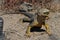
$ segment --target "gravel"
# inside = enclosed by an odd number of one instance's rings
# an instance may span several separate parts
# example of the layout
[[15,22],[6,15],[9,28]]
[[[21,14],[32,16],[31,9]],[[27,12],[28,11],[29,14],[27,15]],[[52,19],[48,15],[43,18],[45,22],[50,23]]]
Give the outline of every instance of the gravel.
[[[5,40],[59,40],[60,38],[59,34],[60,36],[60,30],[59,32],[60,28],[60,19],[59,21],[60,17],[60,13],[56,12],[58,13],[52,13],[51,11],[50,18],[47,22],[48,23],[52,33],[52,35],[50,36],[45,32],[32,32],[32,33],[31,37],[26,37],[25,35],[27,27],[29,24],[30,23],[23,23],[19,20],[21,19],[25,17],[27,17],[21,14],[8,14],[0,16],[4,19],[4,26],[3,30],[5,34]],[[1,13],[1,12],[0,11],[0,13]]]

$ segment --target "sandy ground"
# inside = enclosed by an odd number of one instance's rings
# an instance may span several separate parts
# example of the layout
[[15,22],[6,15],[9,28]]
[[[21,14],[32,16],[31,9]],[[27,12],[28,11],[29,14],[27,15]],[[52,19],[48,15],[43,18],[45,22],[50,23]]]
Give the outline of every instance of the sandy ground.
[[[18,14],[8,14],[0,16],[4,19],[4,26],[3,30],[5,34],[5,40],[60,40],[60,13],[56,12],[57,13],[50,13],[50,19],[46,22],[48,23],[52,33],[52,36],[50,36],[45,32],[32,32],[31,38],[30,36],[29,38],[25,36],[26,31],[27,27],[29,24],[30,23],[23,23],[22,24],[21,19],[25,17],[24,15]],[[1,13],[1,12],[0,11],[0,13]],[[2,13],[3,13],[3,12],[2,11]],[[43,28],[44,30],[44,27]]]

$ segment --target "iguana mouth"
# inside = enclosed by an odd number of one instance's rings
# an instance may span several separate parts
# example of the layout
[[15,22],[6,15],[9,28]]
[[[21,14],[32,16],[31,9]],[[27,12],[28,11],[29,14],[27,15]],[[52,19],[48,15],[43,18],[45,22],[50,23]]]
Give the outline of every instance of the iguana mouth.
[[50,13],[48,12],[43,13],[47,15]]

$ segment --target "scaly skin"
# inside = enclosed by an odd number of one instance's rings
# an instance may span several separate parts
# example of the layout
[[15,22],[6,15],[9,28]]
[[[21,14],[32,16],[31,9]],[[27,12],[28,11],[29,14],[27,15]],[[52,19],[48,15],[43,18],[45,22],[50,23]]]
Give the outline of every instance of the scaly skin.
[[26,31],[26,35],[29,36],[31,35],[31,31],[30,33],[31,28],[37,26],[35,27],[40,27],[41,28],[42,26],[43,24],[46,29],[46,33],[47,31],[48,35],[52,35],[51,34],[48,24],[45,23],[45,19],[46,21],[49,17],[48,16],[49,12],[43,13],[39,13],[39,12],[35,15],[28,13],[23,12],[21,13],[29,17],[31,19],[24,19],[24,21],[28,21],[30,23]]
[[30,33],[31,28],[37,26],[35,27],[40,27],[41,29],[42,25],[46,28],[46,33],[47,31],[48,35],[52,35],[51,34],[48,24],[45,23],[45,20],[47,20],[48,16],[46,17],[43,15],[38,15],[36,19],[34,19],[34,20],[28,27],[26,31],[27,36],[28,36],[32,35]]

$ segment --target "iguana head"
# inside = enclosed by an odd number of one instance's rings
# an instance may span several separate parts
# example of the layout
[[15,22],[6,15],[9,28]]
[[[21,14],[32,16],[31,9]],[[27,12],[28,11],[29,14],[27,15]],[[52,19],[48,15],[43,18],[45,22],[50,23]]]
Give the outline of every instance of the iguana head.
[[49,12],[49,10],[47,9],[42,9],[44,8],[40,9],[38,15],[48,16]]
[[38,14],[37,12],[38,16],[43,16],[45,18],[49,18],[49,10],[47,9],[41,8],[43,9],[38,10]]

